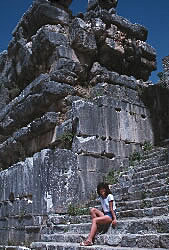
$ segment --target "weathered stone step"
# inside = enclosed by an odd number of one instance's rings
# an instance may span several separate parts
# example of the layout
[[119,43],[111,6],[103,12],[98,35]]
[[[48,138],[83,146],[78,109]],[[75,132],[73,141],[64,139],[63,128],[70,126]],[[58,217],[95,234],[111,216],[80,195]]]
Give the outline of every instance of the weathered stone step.
[[[136,219],[138,218],[132,218],[120,220],[118,220],[117,226],[114,228],[110,227],[108,231],[108,234],[112,234],[110,233],[117,234],[121,233],[125,234],[126,233],[135,234],[143,232],[146,233],[150,232],[159,233],[169,233],[169,226],[168,228],[169,221],[169,217],[167,216],[158,216],[151,218],[147,217]],[[57,233],[64,234],[69,232],[70,233],[86,234],[89,233],[91,227],[91,223],[83,223],[79,224],[72,224],[66,225],[62,224],[53,226],[48,228],[44,227],[41,232],[44,234],[52,234]]]
[[32,250],[30,248],[23,246],[0,246],[0,250]]
[[134,174],[133,175],[133,179],[136,178],[142,178],[147,176],[152,175],[158,174],[162,172],[169,172],[169,164],[167,164],[162,166],[156,167],[151,169],[138,171],[138,169],[136,169]]
[[162,172],[158,174],[146,176],[147,177],[132,180],[132,184],[134,185],[142,183],[151,182],[157,180],[168,178],[168,171],[164,172]]
[[[120,176],[125,176],[126,174],[126,176],[130,175],[131,177],[135,174],[136,175],[141,173],[145,171],[149,171],[149,172],[145,172],[147,176],[152,175],[154,169],[158,168],[157,171],[160,168],[162,168],[166,166],[167,164],[168,166],[168,161],[164,160],[166,161],[162,161],[161,163],[155,162],[148,164],[147,162],[147,164],[143,164],[143,162],[140,162],[138,165],[130,166],[127,170],[123,171],[120,172]],[[113,187],[115,187],[118,185],[114,184]],[[158,173],[159,172],[155,173],[158,174]],[[150,172],[150,174],[148,173]]]
[[[133,247],[135,248],[121,247],[117,247],[96,245],[85,247],[80,246],[80,244],[78,243],[65,243],[47,242],[33,242],[31,245],[31,249],[34,250],[41,250],[39,249],[48,250],[50,249],[55,250],[81,250],[79,249],[88,250],[92,249],[99,250],[134,250],[152,250],[154,249],[152,248],[141,248]],[[155,248],[154,250],[161,250],[165,248],[163,248]]]
[[139,209],[129,210],[119,212],[118,215],[120,218],[125,217],[143,217],[147,216],[150,217],[164,215],[168,215],[169,209],[169,207],[167,206],[163,207],[155,207]]
[[161,196],[159,197],[150,198],[144,199],[131,201],[127,201],[117,202],[117,211],[121,211],[132,210],[142,208],[148,208],[157,206],[160,207],[169,205],[169,196]]
[[50,215],[48,220],[47,223],[49,225],[67,224],[78,224],[82,223],[91,222],[91,216],[89,215],[69,216],[71,215]]
[[147,151],[144,152],[143,159],[155,158],[153,157],[157,156],[158,157],[162,154],[166,152],[166,147],[159,147],[153,146],[153,148],[151,150]]
[[[144,195],[139,199],[147,198],[143,196],[147,194],[145,193],[153,193],[153,190],[155,190],[159,188],[161,188],[160,190],[165,189],[167,186],[168,182],[168,178],[164,179],[158,180],[151,182],[145,183],[134,185],[129,186],[121,188],[115,189],[114,190],[115,201],[117,197],[117,201],[119,199],[118,196],[120,195],[124,195],[124,198],[126,195],[130,195],[134,193],[138,192],[138,195]],[[132,199],[135,200],[135,198]],[[163,195],[165,194],[160,194]],[[136,199],[137,201],[137,198]]]
[[[124,247],[152,247],[150,248],[157,247],[166,247],[166,249],[169,245],[169,235],[167,234],[153,234],[149,233],[151,234],[130,234],[122,235],[124,234],[114,235],[115,234],[110,235],[104,234],[97,234],[94,241],[94,245],[98,245],[102,246],[103,245],[107,245],[115,247],[119,246]],[[64,234],[59,234],[43,235],[41,239],[42,241],[47,242],[51,242],[66,243],[70,242],[73,243],[79,243],[86,239],[88,235],[86,234],[74,234],[66,233]]]
[[146,190],[145,188],[139,191],[133,192],[128,193],[128,192],[119,194],[117,195],[113,195],[115,196],[115,200],[120,201],[139,200],[143,200],[147,198],[150,198],[162,196],[169,195],[169,185],[165,185],[165,186],[153,188],[150,190]]
[[140,161],[136,160],[134,162],[134,166],[132,167],[135,167],[139,169],[140,168],[141,170],[142,166],[145,168],[153,167],[153,165],[158,163],[158,165],[161,165],[164,161],[165,163],[167,159],[166,158],[167,148],[164,148],[163,151],[160,151],[160,150],[153,153],[152,154],[150,153],[146,155],[141,156],[141,160]]
[[[164,172],[168,172],[169,170],[169,164],[167,163],[160,165],[157,163],[154,164],[150,166],[152,167],[144,166],[143,164],[142,166],[138,168],[136,167],[129,168],[127,171],[121,172],[121,176],[130,175],[130,178],[135,179],[139,179],[150,176],[158,174]],[[116,185],[113,185],[114,188],[119,185],[114,184]]]
[[128,192],[137,191],[144,189],[150,189],[155,188],[161,186],[161,187],[167,184],[168,184],[168,179],[166,174],[166,178],[165,178],[158,180],[159,179],[149,182],[144,182],[139,184],[133,185],[130,187],[129,186]]

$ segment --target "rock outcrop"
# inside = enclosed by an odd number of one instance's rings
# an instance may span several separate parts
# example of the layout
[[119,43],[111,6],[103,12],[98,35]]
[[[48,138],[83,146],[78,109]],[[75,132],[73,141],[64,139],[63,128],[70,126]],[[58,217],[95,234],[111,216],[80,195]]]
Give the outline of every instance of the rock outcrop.
[[[3,244],[18,244],[18,240],[25,243],[30,243],[35,240],[39,240],[32,231],[38,229],[40,224],[45,224],[49,213],[66,213],[70,205],[88,202],[91,198],[98,182],[103,180],[110,171],[120,171],[128,167],[130,155],[135,151],[140,152],[145,143],[156,144],[168,138],[168,127],[162,124],[164,117],[160,113],[168,115],[168,102],[164,109],[164,105],[157,92],[151,91],[152,86],[148,79],[152,71],[156,69],[156,51],[146,43],[147,35],[147,29],[139,24],[133,24],[126,19],[116,14],[117,0],[109,1],[94,0],[89,1],[88,12],[73,17],[69,8],[72,0],[58,1],[36,0],[23,16],[13,32],[13,38],[9,45],[7,51],[0,53],[0,188],[0,239]],[[154,123],[157,118],[159,123]]]

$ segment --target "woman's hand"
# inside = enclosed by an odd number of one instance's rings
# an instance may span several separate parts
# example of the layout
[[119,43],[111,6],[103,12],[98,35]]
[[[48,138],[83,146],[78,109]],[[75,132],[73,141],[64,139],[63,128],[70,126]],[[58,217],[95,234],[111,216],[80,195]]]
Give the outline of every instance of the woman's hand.
[[117,220],[115,218],[112,222],[112,226],[116,226],[117,224]]

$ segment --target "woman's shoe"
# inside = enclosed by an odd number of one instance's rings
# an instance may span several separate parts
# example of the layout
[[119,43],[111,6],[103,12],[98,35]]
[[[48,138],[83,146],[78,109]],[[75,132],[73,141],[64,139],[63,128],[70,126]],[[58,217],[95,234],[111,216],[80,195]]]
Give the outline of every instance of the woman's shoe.
[[82,246],[92,246],[93,244],[94,243],[87,240],[84,241],[79,244]]

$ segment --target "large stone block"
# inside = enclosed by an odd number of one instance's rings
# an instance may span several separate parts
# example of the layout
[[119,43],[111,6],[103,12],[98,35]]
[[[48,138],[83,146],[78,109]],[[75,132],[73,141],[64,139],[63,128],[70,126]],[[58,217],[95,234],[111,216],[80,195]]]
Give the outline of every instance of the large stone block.
[[[71,44],[75,51],[82,64],[86,64],[85,63],[90,66],[92,61],[95,56],[97,51],[97,47],[95,37],[93,32],[92,31],[88,31],[88,27],[86,23],[81,19],[76,17],[72,23],[70,32]],[[90,58],[89,56],[90,53]]]
[[109,137],[109,136],[114,139],[118,139],[119,138],[118,131],[118,125],[117,112],[110,107],[104,108],[106,107],[99,107],[98,109],[98,106],[93,104],[93,103],[82,101],[77,101],[73,103],[73,113],[74,119],[76,118],[78,119],[77,132],[78,135],[87,135],[92,136],[92,135],[96,136],[105,137]]
[[[16,129],[26,125],[32,120],[33,120],[38,116],[43,115],[52,103],[57,103],[55,102],[59,100],[70,94],[76,93],[72,87],[68,85],[63,83],[59,83],[52,81],[48,82],[48,83],[40,79],[40,81],[36,81],[27,88],[27,91],[23,91],[14,103],[13,102],[6,107],[7,110],[1,113],[1,117],[5,118],[1,118],[0,126],[2,130],[2,133],[8,135],[15,131]],[[7,114],[6,116],[3,114]]]
[[109,10],[109,9],[118,7],[117,6],[118,0],[89,0],[88,3],[88,7],[89,11],[91,9],[95,9],[98,5],[102,8],[104,9],[104,8]]
[[143,143],[148,140],[148,141],[153,142],[153,134],[149,131],[152,131],[152,127],[150,117],[149,119],[149,114],[146,109],[138,106],[117,100],[113,100],[112,98],[107,98],[103,97],[105,98],[100,98],[98,104],[89,103],[82,100],[76,101],[73,104],[73,117],[78,120],[77,125],[77,135],[82,136],[94,136],[107,139],[115,140],[132,143]]
[[[25,158],[26,157],[31,156],[36,152],[46,147],[50,144],[53,139],[54,129],[59,122],[59,113],[49,112],[40,118],[36,119],[25,127],[22,128],[14,132],[11,137],[10,137],[0,145],[0,158],[3,160],[0,162],[0,166],[3,170],[4,169],[20,160]],[[37,139],[38,136],[38,141]]]
[[87,200],[95,199],[96,197],[96,188],[99,182],[102,182],[105,175],[111,170],[117,170],[119,167],[119,163],[118,165],[117,159],[110,159],[102,157],[96,157],[85,155],[80,155],[78,156],[78,160],[79,180],[79,191],[80,191],[78,195],[80,200],[86,201]]
[[129,150],[129,146],[123,141],[114,141],[114,140],[103,137],[97,138],[96,136],[86,137],[87,138],[79,137],[80,136],[76,137],[75,136],[72,147],[73,151],[78,153],[79,154],[83,154],[90,155],[94,157],[101,157],[111,159],[118,157],[124,158],[129,156],[130,151]]
[[144,26],[137,24],[133,24],[128,20],[127,19],[117,15],[112,15],[112,24],[116,25],[118,27],[122,30],[123,30],[128,33],[129,37],[134,37],[138,40],[145,41],[147,40],[147,36],[148,32],[146,28]]
[[79,187],[77,184],[79,181],[77,159],[76,155],[69,150],[62,149],[54,150],[47,149],[35,154],[32,158],[28,158],[23,162],[16,164],[7,170],[0,173],[1,184],[0,195],[1,206],[0,211],[1,218],[5,217],[9,217],[14,215],[19,217],[11,217],[10,222],[10,227],[18,227],[28,225],[35,223],[34,218],[28,216],[29,214],[36,215],[45,215],[50,211],[65,212],[69,204],[78,202]]
[[17,164],[5,171],[0,172],[1,184],[2,189],[0,191],[0,200],[3,201],[10,201],[11,193],[14,198],[14,200],[17,198],[22,197],[26,197],[30,195],[32,195],[33,189],[32,182],[32,178],[31,176],[33,167],[31,158],[26,158],[25,162],[21,162]]
[[45,25],[38,30],[35,36],[33,36],[32,41],[32,51],[34,59],[38,64],[43,65],[44,63],[45,67],[49,67],[49,58],[54,52],[57,46],[59,51],[60,50],[60,46],[63,46],[67,48],[69,42],[65,34],[61,32],[57,32],[59,31],[58,28],[60,28],[56,25]]
[[35,2],[28,10],[23,16],[13,32],[13,34],[17,39],[22,37],[29,40],[30,39],[32,35],[36,34],[36,31],[41,27],[47,24],[59,24],[68,25],[69,23],[70,18],[69,17],[69,13],[62,8],[61,7],[52,5],[48,2],[37,3]]
[[73,0],[48,0],[52,3],[55,3],[63,6],[67,8],[71,5],[72,1]]

